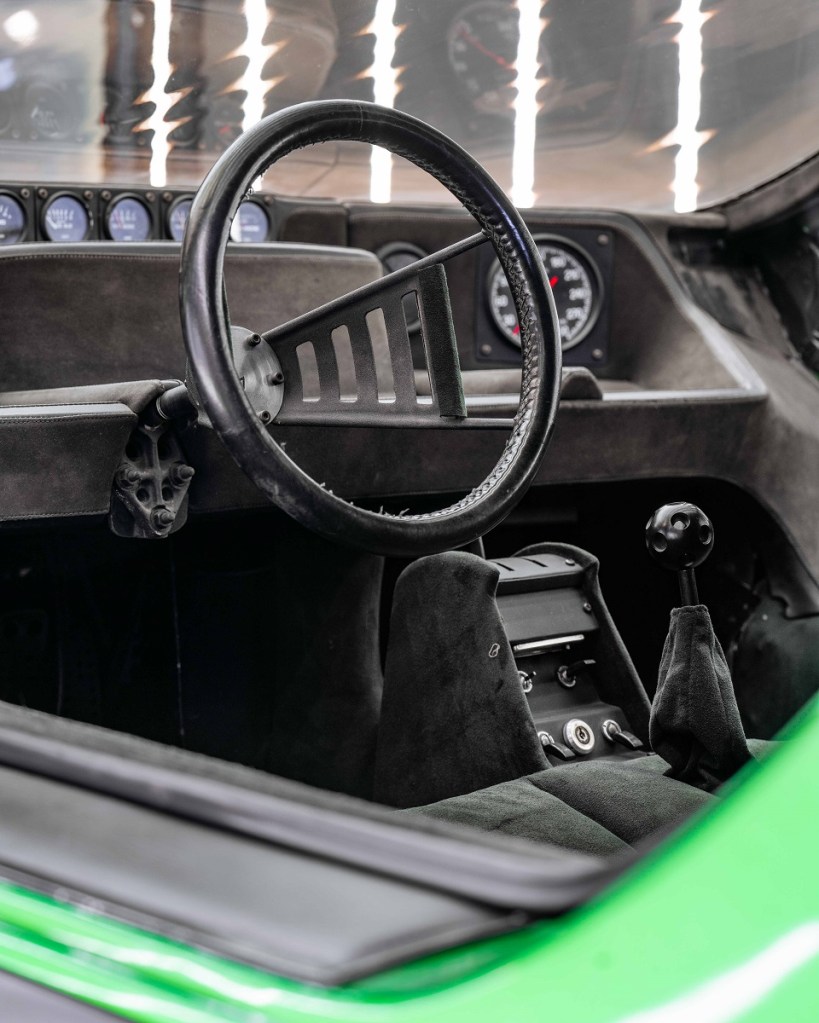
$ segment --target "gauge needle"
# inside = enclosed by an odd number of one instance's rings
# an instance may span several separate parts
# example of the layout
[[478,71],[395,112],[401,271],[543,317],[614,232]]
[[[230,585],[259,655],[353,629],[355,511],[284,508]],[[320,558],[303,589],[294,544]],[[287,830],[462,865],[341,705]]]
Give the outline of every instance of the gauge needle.
[[489,49],[462,24],[458,30],[458,34],[477,50],[495,62],[500,66],[506,69],[511,69],[511,64],[499,55]]
[[556,286],[559,281],[559,277],[557,276],[552,276],[549,280],[550,285],[553,289]]

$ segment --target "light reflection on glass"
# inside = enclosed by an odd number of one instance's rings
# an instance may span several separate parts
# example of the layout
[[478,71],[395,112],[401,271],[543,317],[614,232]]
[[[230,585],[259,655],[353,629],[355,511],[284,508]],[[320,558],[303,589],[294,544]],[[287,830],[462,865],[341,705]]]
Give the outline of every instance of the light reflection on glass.
[[266,0],[245,0],[244,11],[247,27],[247,34],[243,49],[244,54],[248,59],[248,65],[244,75],[237,86],[248,93],[243,105],[242,129],[246,131],[264,117],[266,85],[263,79],[263,73],[266,62],[271,54],[267,51],[271,48],[263,46],[263,41],[268,25],[268,12]]
[[701,0],[681,0],[680,8],[676,18],[680,25],[678,40],[679,80],[677,94],[678,111],[677,124],[671,136],[678,146],[672,190],[674,194],[674,210],[679,213],[694,211],[697,207],[699,190],[698,179],[699,149],[709,135],[698,131],[701,109],[701,87],[703,71],[702,36],[702,26],[709,17],[700,10]]
[[534,183],[535,179],[535,154],[538,106],[537,95],[540,84],[538,80],[538,58],[539,40],[542,26],[540,16],[541,0],[517,0],[519,15],[519,31],[516,63],[516,96],[514,102],[514,136],[511,197],[516,206],[531,207],[535,201]]
[[163,188],[167,181],[167,159],[170,148],[168,138],[172,127],[167,120],[167,115],[176,99],[176,95],[165,91],[165,83],[169,80],[171,72],[169,57],[171,26],[171,0],[154,0],[154,24],[152,48],[152,63],[154,74],[154,81],[147,98],[157,105],[147,124],[152,131],[149,179],[151,186]]
[[[375,41],[373,69],[374,91],[374,101],[384,106],[393,107],[396,91],[396,73],[392,65],[394,57],[397,32],[394,22],[396,0],[378,0],[372,25]],[[390,203],[392,187],[392,154],[380,147],[372,147],[370,163],[370,201],[380,203]]]

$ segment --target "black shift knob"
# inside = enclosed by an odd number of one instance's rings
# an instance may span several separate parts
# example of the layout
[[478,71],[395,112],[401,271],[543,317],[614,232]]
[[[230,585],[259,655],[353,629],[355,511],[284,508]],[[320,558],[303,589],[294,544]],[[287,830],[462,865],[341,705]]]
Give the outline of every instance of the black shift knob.
[[650,554],[664,568],[680,573],[680,587],[684,604],[694,604],[699,603],[693,569],[704,561],[712,551],[714,542],[714,530],[711,521],[699,507],[687,502],[672,502],[657,509],[646,525],[646,544]]

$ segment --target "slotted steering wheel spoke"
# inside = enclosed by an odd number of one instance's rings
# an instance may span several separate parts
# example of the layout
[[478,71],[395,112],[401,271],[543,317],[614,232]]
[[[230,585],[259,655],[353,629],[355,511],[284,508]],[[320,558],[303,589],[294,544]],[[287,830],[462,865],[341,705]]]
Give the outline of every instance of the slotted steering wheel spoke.
[[[275,423],[325,424],[329,421],[351,425],[425,427],[466,420],[467,415],[444,263],[486,241],[480,233],[451,245],[262,335],[279,360],[284,378],[284,398]],[[420,329],[431,386],[431,397],[417,395],[410,337],[404,310],[404,298],[413,296],[419,311]],[[344,393],[339,355],[333,338],[342,330],[349,343],[348,369],[355,377],[354,393]],[[379,378],[378,363],[387,369],[388,389]],[[299,355],[307,345],[312,349],[313,361]]]

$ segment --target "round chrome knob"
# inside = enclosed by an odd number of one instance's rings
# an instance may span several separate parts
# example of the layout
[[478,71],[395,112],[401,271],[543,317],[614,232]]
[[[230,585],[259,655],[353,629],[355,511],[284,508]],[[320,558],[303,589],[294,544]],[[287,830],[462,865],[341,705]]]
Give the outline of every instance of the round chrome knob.
[[589,725],[581,719],[573,718],[566,722],[563,727],[563,735],[565,743],[578,754],[585,755],[591,752],[595,745],[595,734]]

